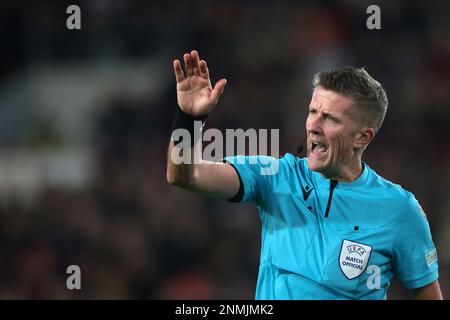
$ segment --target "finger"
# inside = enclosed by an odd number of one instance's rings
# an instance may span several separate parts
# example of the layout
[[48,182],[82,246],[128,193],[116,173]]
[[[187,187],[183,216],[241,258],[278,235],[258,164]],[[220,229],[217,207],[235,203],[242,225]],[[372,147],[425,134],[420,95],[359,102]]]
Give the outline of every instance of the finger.
[[195,50],[192,50],[191,52],[191,56],[193,59],[193,67],[194,75],[199,76],[200,74],[199,53]]
[[186,77],[193,76],[192,59],[191,55],[186,53],[183,57],[184,59],[185,67],[185,71]]
[[202,60],[199,62],[200,68],[200,76],[201,76],[206,79],[209,79],[209,71],[207,66],[206,61]]
[[225,85],[227,84],[227,80],[226,79],[222,79],[218,81],[215,86],[211,93],[211,98],[215,101],[217,102],[224,90]]
[[173,66],[176,80],[177,83],[184,81],[185,79],[183,71],[181,67],[181,64],[179,60],[177,59],[176,58],[173,62]]

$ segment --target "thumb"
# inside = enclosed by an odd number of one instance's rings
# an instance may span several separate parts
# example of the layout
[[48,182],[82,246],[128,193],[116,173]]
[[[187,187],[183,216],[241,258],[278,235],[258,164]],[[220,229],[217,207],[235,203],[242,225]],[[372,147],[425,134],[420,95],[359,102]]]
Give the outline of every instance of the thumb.
[[225,85],[227,84],[227,80],[225,79],[220,79],[215,85],[211,93],[211,99],[212,99],[216,102],[217,102],[223,92]]

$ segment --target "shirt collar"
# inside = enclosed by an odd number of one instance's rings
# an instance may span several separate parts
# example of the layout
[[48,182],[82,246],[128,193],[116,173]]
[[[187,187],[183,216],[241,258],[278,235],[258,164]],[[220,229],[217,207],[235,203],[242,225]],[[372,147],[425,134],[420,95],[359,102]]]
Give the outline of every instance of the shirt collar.
[[[362,173],[354,180],[350,182],[345,182],[339,181],[336,187],[336,188],[341,189],[351,189],[362,186],[363,185],[367,182],[370,168],[369,167],[366,163],[362,161]],[[320,174],[321,173],[315,171],[311,171],[312,173],[313,178],[320,184],[327,185],[327,187],[330,183],[330,179],[326,178]]]

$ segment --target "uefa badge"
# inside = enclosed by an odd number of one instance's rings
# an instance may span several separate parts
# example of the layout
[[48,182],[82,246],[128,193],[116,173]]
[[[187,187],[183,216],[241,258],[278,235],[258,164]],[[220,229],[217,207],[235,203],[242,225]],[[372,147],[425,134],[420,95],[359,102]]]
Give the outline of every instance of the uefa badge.
[[339,266],[341,270],[348,279],[351,280],[357,277],[362,274],[365,270],[367,266],[370,256],[372,250],[371,246],[366,245],[348,240],[343,240],[339,257]]

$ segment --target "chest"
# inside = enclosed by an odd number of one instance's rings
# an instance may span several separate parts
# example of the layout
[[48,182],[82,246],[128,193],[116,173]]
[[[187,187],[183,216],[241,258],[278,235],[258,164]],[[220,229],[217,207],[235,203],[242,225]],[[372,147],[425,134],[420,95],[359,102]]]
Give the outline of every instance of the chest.
[[[355,290],[363,285],[374,269],[384,274],[386,279],[390,279],[392,255],[396,229],[383,218],[386,204],[370,194],[356,194],[343,190],[335,189],[329,205],[329,193],[325,191],[319,192],[311,188],[310,192],[305,188],[306,194],[301,190],[292,191],[284,190],[278,190],[273,193],[270,205],[266,209],[263,220],[263,254],[270,255],[272,260],[280,267],[295,273],[301,274],[344,291]],[[328,205],[329,213],[325,214]]]

